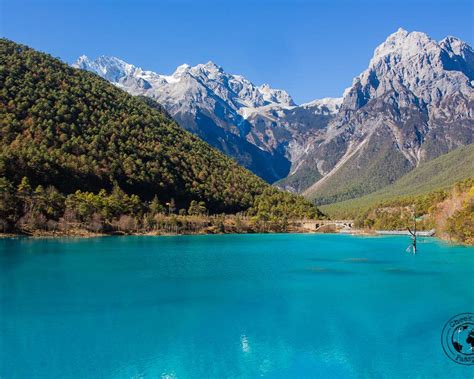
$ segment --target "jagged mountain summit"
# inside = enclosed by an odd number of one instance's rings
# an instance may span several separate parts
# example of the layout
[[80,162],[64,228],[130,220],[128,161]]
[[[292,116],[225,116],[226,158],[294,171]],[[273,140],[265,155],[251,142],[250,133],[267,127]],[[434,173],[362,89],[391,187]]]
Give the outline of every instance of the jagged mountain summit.
[[[145,71],[120,59],[113,57],[102,56],[92,61],[86,56],[81,56],[73,66],[92,71],[112,82],[141,94],[143,89],[153,89],[152,95],[164,105],[170,102],[170,97],[183,96],[182,92],[190,89],[175,85],[179,83],[186,83],[190,78],[199,81],[221,98],[226,101],[236,110],[244,108],[255,108],[267,105],[295,106],[294,102],[290,95],[284,91],[272,88],[267,84],[256,86],[242,76],[225,73],[222,68],[211,61],[205,64],[199,64],[193,67],[187,64],[180,65],[172,75],[163,75],[150,71]],[[135,81],[129,80],[135,77]],[[177,106],[174,102],[171,106]],[[171,91],[175,93],[169,95]]]
[[[321,203],[328,203],[364,195],[391,183],[423,162],[428,161],[450,151],[459,146],[474,143],[474,53],[469,45],[455,37],[448,37],[438,42],[421,32],[410,32],[400,28],[376,49],[367,69],[354,79],[351,87],[346,91],[338,113],[321,135],[306,149],[298,169],[279,184],[283,187],[300,191]],[[294,177],[314,178],[313,183],[307,187],[293,188]]]
[[185,64],[178,67],[172,75],[164,75],[142,69],[117,58],[102,56],[94,60],[82,55],[72,66],[96,73],[121,88],[132,94],[150,97],[160,103],[179,124],[230,156],[255,173],[270,182],[286,177],[300,148],[302,136],[311,128],[316,129],[324,127],[340,105],[342,100],[323,99],[298,107],[286,91],[271,88],[267,83],[258,87],[240,75],[229,74],[213,62],[191,66]]
[[156,100],[185,128],[193,132],[266,180],[290,191],[302,193],[320,203],[327,203],[361,196],[384,187],[419,165],[461,146],[474,142],[474,52],[468,44],[452,36],[437,42],[424,33],[399,29],[376,48],[367,69],[354,79],[341,98],[317,100],[297,106],[286,91],[272,89],[269,85],[256,86],[242,76],[229,74],[212,62],[195,66],[182,65],[171,75],[162,75],[144,70],[113,57],[101,57],[93,61],[83,55],[74,66],[92,71],[132,94],[148,96]]
[[133,230],[152,228],[150,222],[143,219],[145,212],[152,218],[164,210],[163,205],[167,204],[169,213],[192,208],[194,203],[203,201],[210,214],[246,212],[255,216],[264,215],[293,218],[317,217],[322,215],[315,206],[298,196],[279,191],[200,139],[178,126],[152,99],[132,96],[93,74],[73,68],[51,56],[15,42],[0,38],[1,82],[5,84],[1,89],[0,118],[3,122],[0,137],[0,204],[0,229],[5,230],[46,230],[53,222],[55,230],[60,222],[70,222],[74,228],[81,224],[92,230],[106,231],[125,215],[135,218]]

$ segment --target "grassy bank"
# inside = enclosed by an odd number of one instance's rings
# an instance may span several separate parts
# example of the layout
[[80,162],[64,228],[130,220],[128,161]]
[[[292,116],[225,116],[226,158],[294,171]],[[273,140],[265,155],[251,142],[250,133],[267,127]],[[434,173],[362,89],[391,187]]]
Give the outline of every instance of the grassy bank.
[[320,208],[323,212],[334,218],[354,218],[372,208],[387,202],[394,201],[398,199],[427,196],[436,191],[450,190],[456,183],[469,178],[474,174],[474,144],[463,146],[456,149],[433,160],[421,164],[416,168],[392,184],[382,189],[365,196],[349,200],[326,205],[321,205]]
[[404,230],[413,224],[413,218],[416,217],[418,230],[425,230],[436,229],[436,235],[443,239],[474,246],[474,179],[468,179],[457,183],[448,190],[441,190],[418,196],[406,196],[379,203],[369,208],[357,215],[355,222],[356,227],[372,230]]

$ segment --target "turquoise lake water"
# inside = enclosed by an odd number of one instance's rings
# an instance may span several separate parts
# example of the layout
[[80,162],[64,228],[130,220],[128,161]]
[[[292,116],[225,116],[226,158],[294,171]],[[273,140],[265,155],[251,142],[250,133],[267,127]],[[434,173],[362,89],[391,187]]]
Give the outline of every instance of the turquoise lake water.
[[0,378],[252,378],[256,377],[301,378],[474,378],[474,366],[462,366],[446,358],[441,346],[440,337],[445,322],[456,314],[474,311],[474,248],[451,246],[435,239],[422,239],[417,256],[405,253],[409,237],[355,237],[340,235],[302,235],[282,234],[155,237],[110,237],[86,239],[0,239]]

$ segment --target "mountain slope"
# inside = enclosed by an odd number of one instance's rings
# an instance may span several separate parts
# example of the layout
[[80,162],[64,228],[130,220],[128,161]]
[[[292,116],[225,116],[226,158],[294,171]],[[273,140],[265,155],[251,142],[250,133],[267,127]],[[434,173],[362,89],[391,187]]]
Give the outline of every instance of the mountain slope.
[[151,98],[159,102],[181,126],[197,135],[267,181],[272,182],[284,177],[298,164],[298,157],[301,146],[306,144],[308,132],[314,126],[315,132],[326,125],[339,106],[342,99],[324,99],[297,107],[291,97],[284,91],[273,89],[267,85],[257,86],[241,76],[229,74],[212,62],[195,66],[180,65],[172,75],[161,75],[151,71],[147,71],[116,58],[103,56],[93,60],[83,55],[74,63],[74,67],[94,72],[119,87],[135,95],[140,94]]
[[324,204],[362,196],[390,184],[422,163],[461,146],[474,142],[474,54],[471,47],[459,39],[448,37],[438,42],[419,32],[408,32],[400,28],[376,49],[367,69],[354,79],[352,86],[345,91],[342,99],[324,99],[297,106],[286,92],[272,89],[267,86],[256,86],[241,76],[228,74],[220,67],[211,62],[193,67],[182,65],[170,76],[145,71],[113,57],[101,57],[93,61],[82,56],[75,65],[94,72],[133,94],[141,94],[157,100],[185,128],[196,134],[266,180],[292,192],[302,193],[311,200]]
[[338,217],[354,217],[375,205],[385,201],[388,201],[403,197],[426,194],[436,190],[447,189],[457,182],[469,178],[474,177],[474,144],[460,147],[450,152],[432,160],[421,164],[392,184],[368,195],[362,197],[328,205],[322,206],[322,210],[331,216]]
[[218,66],[211,62],[193,67],[186,65],[180,65],[172,75],[161,75],[151,71],[145,71],[114,57],[100,57],[93,61],[83,55],[73,66],[94,72],[121,88],[134,95],[141,94],[152,98],[162,105],[181,126],[197,135],[264,179],[271,182],[286,175],[290,164],[284,155],[261,149],[249,142],[246,138],[251,126],[241,114],[244,109],[273,104],[288,106],[294,105],[293,100],[286,92],[272,89],[268,85],[256,86],[240,76],[227,74]]
[[309,149],[306,159],[307,164],[301,166],[313,168],[303,176],[314,176],[317,180],[302,193],[319,204],[325,204],[362,196],[390,184],[420,164],[463,145],[474,143],[474,54],[471,47],[459,39],[448,37],[438,43],[421,32],[407,32],[401,28],[377,48],[367,70],[357,77],[346,92],[339,112],[324,131],[324,135]]
[[[129,193],[139,195],[141,199],[150,200],[156,195],[165,202],[174,197],[177,206],[188,207],[191,200],[203,200],[211,212],[235,212],[250,208],[258,196],[268,192],[270,187],[257,177],[179,126],[160,110],[159,106],[130,95],[93,74],[72,68],[56,59],[5,39],[0,39],[0,141],[2,148],[0,155],[0,176],[16,185],[26,176],[34,185],[53,185],[61,192],[110,190],[117,186]],[[300,199],[286,198],[301,205]]]
[[474,176],[455,183],[447,188],[423,194],[413,195],[393,199],[376,204],[359,213],[355,221],[355,227],[374,230],[406,230],[407,225],[412,225],[414,213],[417,218],[417,230],[435,230],[437,237],[453,242],[469,245],[474,245]]

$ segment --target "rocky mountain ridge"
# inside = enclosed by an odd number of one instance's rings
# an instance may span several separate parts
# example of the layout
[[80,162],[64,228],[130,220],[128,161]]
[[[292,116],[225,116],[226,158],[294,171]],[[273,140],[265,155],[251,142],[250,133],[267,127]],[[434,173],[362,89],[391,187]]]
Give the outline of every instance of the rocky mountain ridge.
[[448,37],[438,42],[423,33],[399,29],[376,49],[367,69],[354,79],[352,86],[347,90],[338,114],[328,125],[320,142],[313,145],[306,158],[309,162],[318,162],[315,168],[320,178],[303,192],[308,196],[324,203],[360,196],[388,185],[421,163],[448,152],[459,146],[474,143],[474,54],[471,47],[459,39]]
[[82,56],[74,66],[94,72],[131,93],[151,97],[159,103],[185,128],[193,132],[266,180],[290,191],[303,193],[321,204],[362,196],[391,183],[420,164],[463,145],[474,143],[474,52],[468,44],[454,37],[447,37],[437,42],[424,33],[399,29],[376,48],[367,69],[357,76],[341,98],[317,100],[297,106],[289,94],[266,85],[256,86],[242,76],[229,74],[212,62],[195,66],[182,65],[170,76],[143,70],[113,57],[101,57],[94,61]]
[[144,95],[157,101],[182,126],[233,158],[263,178],[270,182],[286,177],[290,171],[292,162],[296,161],[308,130],[323,128],[339,107],[342,100],[328,98],[297,106],[291,97],[287,92],[271,88],[267,83],[258,87],[240,75],[229,74],[213,62],[197,65],[193,67],[186,64],[179,66],[172,75],[163,75],[142,69],[117,58],[102,56],[94,60],[82,55],[72,66],[93,72],[133,95]]

